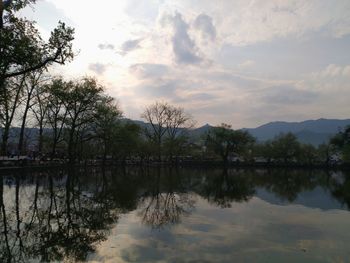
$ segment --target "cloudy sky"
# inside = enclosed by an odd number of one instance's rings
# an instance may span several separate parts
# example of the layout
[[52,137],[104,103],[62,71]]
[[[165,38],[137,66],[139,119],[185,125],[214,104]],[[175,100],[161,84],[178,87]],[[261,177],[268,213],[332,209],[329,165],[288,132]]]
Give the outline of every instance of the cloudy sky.
[[76,39],[73,45],[78,56],[69,65],[52,68],[52,72],[63,74],[70,78],[88,75],[95,75],[106,87],[107,92],[119,100],[126,117],[138,119],[145,106],[157,100],[165,101],[183,107],[195,117],[198,126],[207,123],[215,125],[224,122],[231,124],[234,128],[255,127],[270,121],[298,121],[321,118],[350,118],[350,0],[251,0],[120,0],[116,1],[108,0],[91,1],[81,0],[39,0],[35,6],[22,11],[23,15],[36,20],[41,33],[47,37],[60,19],[76,29]]

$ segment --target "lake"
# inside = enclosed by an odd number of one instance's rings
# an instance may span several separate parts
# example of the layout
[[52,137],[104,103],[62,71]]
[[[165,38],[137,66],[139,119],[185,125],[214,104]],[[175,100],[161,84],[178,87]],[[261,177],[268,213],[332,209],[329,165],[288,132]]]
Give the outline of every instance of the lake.
[[350,262],[350,172],[314,170],[254,169],[200,169],[142,168],[128,167],[120,168],[55,169],[46,171],[26,172],[7,172],[0,175],[0,262],[74,262],[78,261],[99,262]]

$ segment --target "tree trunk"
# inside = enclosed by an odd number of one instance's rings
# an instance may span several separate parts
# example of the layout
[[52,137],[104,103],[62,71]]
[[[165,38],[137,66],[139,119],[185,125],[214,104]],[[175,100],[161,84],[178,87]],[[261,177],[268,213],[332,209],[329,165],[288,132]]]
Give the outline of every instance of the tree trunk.
[[73,125],[69,135],[68,150],[68,155],[69,163],[72,164],[74,163],[75,159],[74,152],[73,154],[74,144],[73,146],[74,142],[74,133],[75,129],[74,125]]
[[4,157],[5,156],[8,154],[7,148],[8,144],[9,132],[10,129],[8,125],[4,125],[6,126],[3,129],[2,139],[1,148],[1,153]]
[[161,162],[161,157],[162,153],[161,148],[161,137],[159,137],[158,140],[158,161]]
[[42,153],[43,143],[43,126],[41,122],[39,125],[39,130],[38,145],[38,152],[41,153]]
[[26,121],[27,115],[29,108],[29,104],[28,101],[23,115],[21,127],[18,146],[18,151],[19,155],[23,155],[24,153],[23,144],[24,140],[24,136]]
[[1,30],[3,29],[3,10],[4,12],[3,7],[3,1],[1,0],[0,3],[0,34],[2,34]]
[[104,142],[104,147],[103,158],[102,162],[103,166],[105,165],[107,156],[107,143],[105,139]]

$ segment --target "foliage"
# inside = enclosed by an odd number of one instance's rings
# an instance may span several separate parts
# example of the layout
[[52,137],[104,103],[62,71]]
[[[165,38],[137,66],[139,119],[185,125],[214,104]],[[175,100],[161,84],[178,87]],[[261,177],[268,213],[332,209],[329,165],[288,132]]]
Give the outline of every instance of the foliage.
[[246,131],[236,130],[232,130],[230,125],[224,123],[220,125],[222,126],[215,127],[211,129],[207,135],[206,141],[206,145],[208,149],[219,155],[223,160],[226,163],[228,160],[229,155],[237,155],[241,154],[246,150],[248,145],[254,142],[254,138]]
[[285,163],[294,162],[297,160],[299,152],[300,152],[300,145],[295,135],[291,133],[286,133],[288,134],[281,134],[274,139],[271,143],[272,143],[272,149],[274,158],[278,160],[282,160]]
[[350,126],[347,126],[344,130],[339,132],[333,138],[332,137],[330,142],[336,149],[341,154],[343,161],[348,162],[350,162]]
[[63,64],[72,59],[74,55],[72,49],[72,42],[74,38],[74,29],[66,26],[64,22],[59,22],[57,27],[52,32],[48,41],[44,42],[35,26],[35,22],[22,18],[16,16],[16,12],[27,5],[36,2],[31,0],[23,1],[12,1],[10,5],[2,7],[3,3],[1,0],[0,17],[0,31],[1,35],[0,40],[0,81],[1,89],[5,88],[5,80],[10,77],[19,76],[43,68],[45,68],[53,63]]
[[124,124],[120,124],[116,130],[115,134],[114,135],[114,142],[113,146],[115,155],[120,157],[123,161],[127,157],[135,156],[139,155],[141,145],[142,141],[141,136],[141,130],[140,126],[130,122],[125,122]]
[[108,153],[110,153],[110,149],[115,138],[116,131],[119,125],[119,120],[122,116],[122,112],[118,105],[114,102],[113,98],[108,96],[104,96],[101,101],[96,104],[96,110],[93,123],[94,131],[95,135],[100,142],[103,147],[103,160],[105,160]]

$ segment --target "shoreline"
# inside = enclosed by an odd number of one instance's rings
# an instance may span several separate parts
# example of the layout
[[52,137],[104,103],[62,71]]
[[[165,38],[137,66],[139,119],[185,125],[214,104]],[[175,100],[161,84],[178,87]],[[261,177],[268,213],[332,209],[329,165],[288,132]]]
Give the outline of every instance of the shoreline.
[[222,161],[199,161],[183,162],[176,164],[177,163],[161,162],[147,162],[139,163],[141,162],[134,163],[128,162],[124,163],[121,161],[112,161],[114,162],[107,161],[106,163],[98,162],[77,163],[73,164],[65,163],[56,164],[52,163],[47,163],[36,165],[29,164],[23,165],[8,165],[0,166],[0,172],[13,171],[35,170],[50,169],[88,167],[158,167],[165,168],[163,167],[174,168],[212,168],[233,169],[237,168],[246,169],[293,169],[314,170],[312,169],[335,170],[350,170],[350,164],[334,164],[330,165],[324,164],[316,164],[276,163],[246,163],[242,162],[238,163],[230,163],[225,165]]

